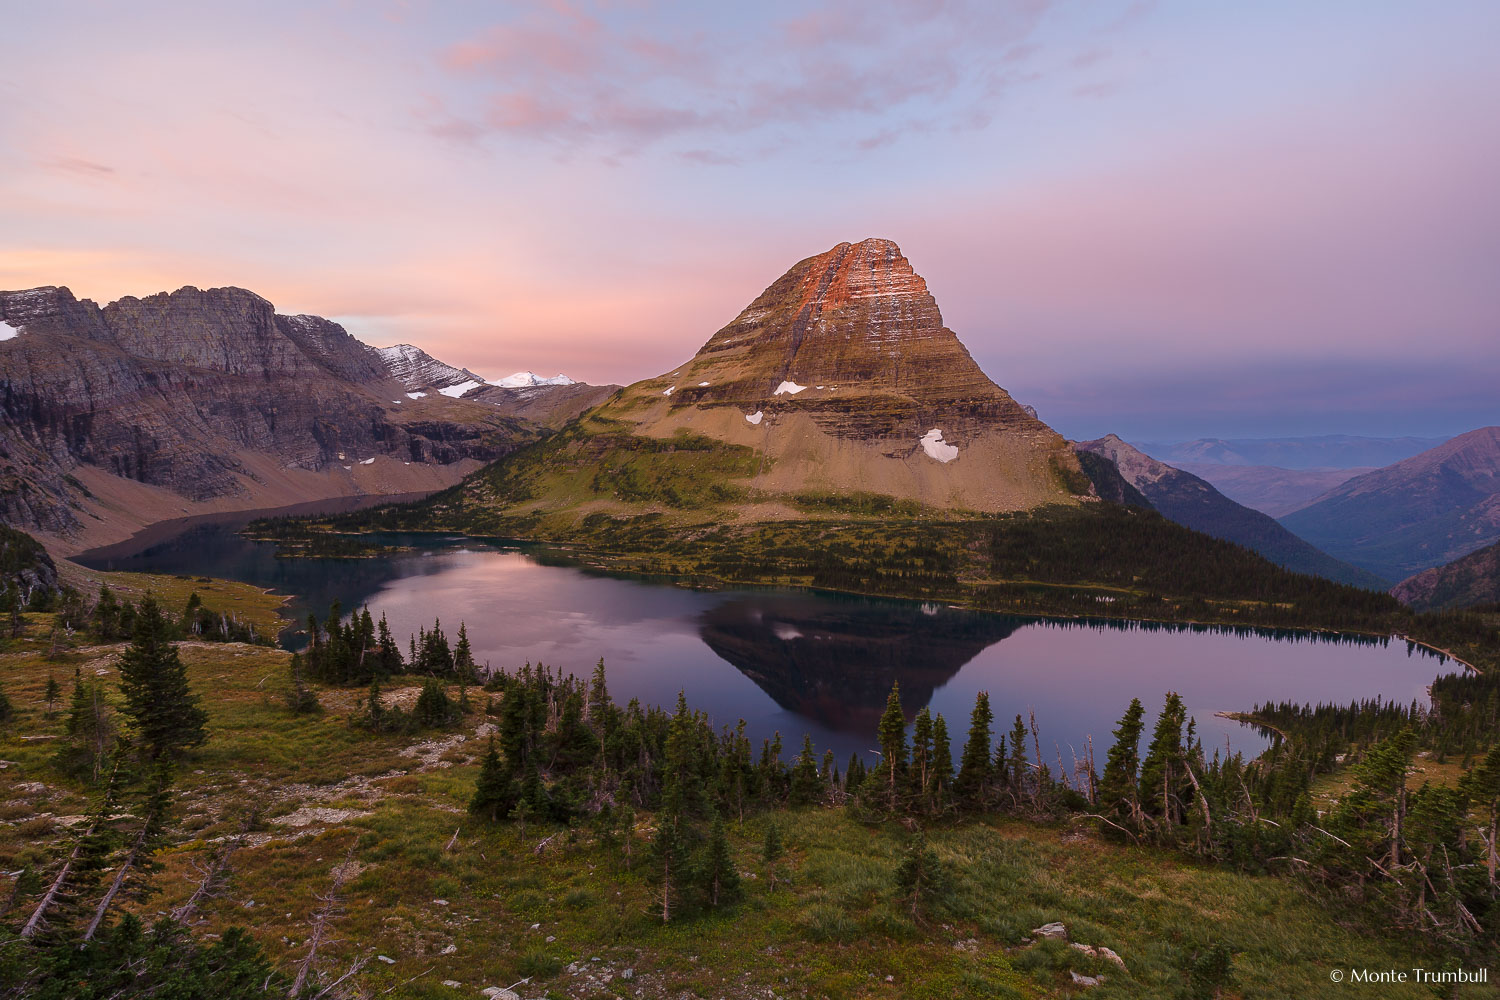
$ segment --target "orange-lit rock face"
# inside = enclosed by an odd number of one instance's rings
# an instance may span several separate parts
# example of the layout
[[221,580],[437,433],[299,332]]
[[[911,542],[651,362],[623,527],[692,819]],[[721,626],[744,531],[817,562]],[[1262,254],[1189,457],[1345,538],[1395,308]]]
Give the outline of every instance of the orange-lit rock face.
[[953,332],[947,329],[929,288],[892,240],[868,239],[856,244],[844,243],[793,266],[679,368],[629,387],[600,414],[635,425],[636,432],[660,438],[685,430],[756,448],[767,459],[752,485],[765,493],[811,490],[875,492],[916,499],[931,505],[978,510],[1015,510],[1069,497],[1064,481],[1078,463],[1062,438],[1023,408],[985,375]]
[[[709,341],[675,377],[674,405],[736,402],[752,413],[769,401],[779,408],[794,406],[834,433],[864,437],[910,430],[919,438],[930,427],[900,427],[904,422],[945,419],[953,427],[943,427],[950,439],[969,423],[1037,431],[1041,426],[985,375],[953,332],[944,327],[940,311],[926,284],[892,240],[869,238],[857,244],[844,243],[795,265]],[[784,381],[806,387],[806,391],[775,393]]]

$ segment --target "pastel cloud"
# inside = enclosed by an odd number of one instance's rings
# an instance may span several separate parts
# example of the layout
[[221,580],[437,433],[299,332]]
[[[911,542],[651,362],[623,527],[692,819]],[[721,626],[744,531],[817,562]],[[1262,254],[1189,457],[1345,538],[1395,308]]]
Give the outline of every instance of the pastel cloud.
[[725,139],[761,131],[857,118],[878,119],[895,109],[920,104],[928,117],[956,122],[972,120],[971,105],[995,93],[999,84],[989,51],[1018,48],[1036,29],[1049,4],[1040,2],[918,4],[906,0],[835,1],[782,18],[774,8],[742,8],[735,17],[693,21],[694,31],[668,31],[669,37],[647,37],[635,20],[590,13],[570,5],[536,7],[518,19],[487,27],[444,49],[441,64],[457,77],[484,81],[477,93],[462,93],[432,112],[432,126],[439,134],[472,138],[485,134],[552,141],[568,147],[594,144],[613,154],[628,154],[673,136]]

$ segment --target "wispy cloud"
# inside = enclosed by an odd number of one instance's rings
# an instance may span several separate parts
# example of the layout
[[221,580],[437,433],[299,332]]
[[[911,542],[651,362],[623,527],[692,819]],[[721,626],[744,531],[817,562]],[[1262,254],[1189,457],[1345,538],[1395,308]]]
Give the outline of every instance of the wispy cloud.
[[75,175],[79,174],[94,177],[108,177],[116,173],[115,168],[107,165],[83,158],[67,156],[61,156],[42,161],[42,166],[46,169]]
[[550,142],[568,148],[589,147],[607,155],[629,154],[678,138],[695,148],[778,128],[847,125],[867,138],[847,137],[849,147],[871,148],[869,138],[892,112],[919,110],[933,126],[968,127],[989,117],[975,114],[974,102],[994,99],[1010,66],[1038,50],[1032,38],[1051,4],[1042,0],[928,3],[905,0],[833,0],[791,18],[740,16],[702,24],[676,37],[645,33],[631,20],[570,5],[542,5],[445,48],[439,59],[445,71],[469,84],[482,80],[481,99],[457,98],[427,112],[428,128],[436,134],[468,140],[480,135]]

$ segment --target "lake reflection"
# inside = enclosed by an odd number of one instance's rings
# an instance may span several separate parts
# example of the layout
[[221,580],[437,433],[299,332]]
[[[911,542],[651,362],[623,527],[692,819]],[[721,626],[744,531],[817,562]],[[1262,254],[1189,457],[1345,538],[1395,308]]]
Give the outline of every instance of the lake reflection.
[[1092,735],[1100,764],[1113,727],[1133,696],[1143,699],[1150,720],[1167,690],[1180,692],[1207,746],[1257,751],[1264,742],[1255,732],[1213,715],[1271,700],[1340,701],[1372,697],[1426,700],[1425,687],[1442,668],[1434,657],[1410,653],[1404,643],[1333,641],[1298,635],[1047,620],[970,612],[945,606],[802,592],[765,590],[701,591],[587,572],[519,547],[421,536],[422,548],[375,560],[274,559],[271,545],[244,540],[227,525],[203,526],[134,555],[89,561],[100,567],[229,577],[296,594],[292,610],[301,619],[310,607],[322,615],[331,599],[385,613],[398,640],[439,618],[450,635],[465,621],[478,663],[509,670],[536,661],[573,673],[586,673],[603,657],[614,698],[671,706],[680,690],[722,726],[745,719],[756,741],[779,731],[791,753],[807,732],[820,750],[833,747],[842,762],[874,746],[875,724],[893,682],[900,682],[908,718],[925,705],[946,716],[956,755],[962,743],[976,692],[989,691],[999,731],[1008,730],[1015,713],[1035,713],[1048,762],[1061,755],[1067,766]]

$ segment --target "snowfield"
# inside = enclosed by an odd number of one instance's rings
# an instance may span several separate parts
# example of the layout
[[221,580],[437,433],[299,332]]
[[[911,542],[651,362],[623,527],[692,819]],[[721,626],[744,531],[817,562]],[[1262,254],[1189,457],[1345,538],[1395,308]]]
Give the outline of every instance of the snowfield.
[[569,385],[576,384],[574,380],[561,373],[551,378],[543,378],[529,371],[522,371],[497,380],[492,380],[487,384],[508,388],[517,388],[544,385]]
[[937,428],[932,428],[918,441],[925,453],[930,457],[940,462],[947,463],[958,457],[958,448],[943,441],[943,432]]

